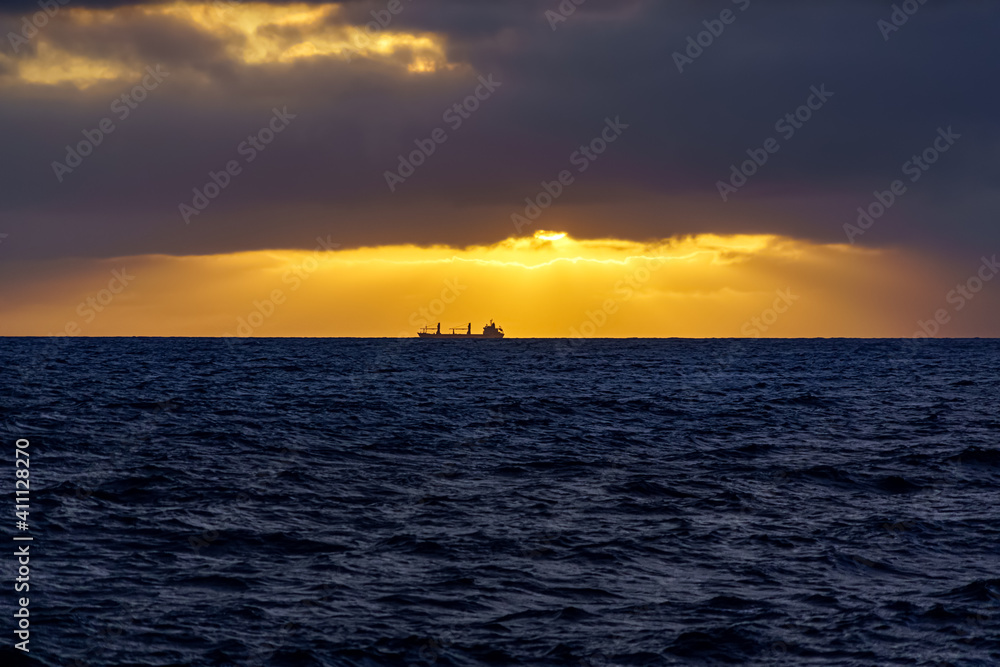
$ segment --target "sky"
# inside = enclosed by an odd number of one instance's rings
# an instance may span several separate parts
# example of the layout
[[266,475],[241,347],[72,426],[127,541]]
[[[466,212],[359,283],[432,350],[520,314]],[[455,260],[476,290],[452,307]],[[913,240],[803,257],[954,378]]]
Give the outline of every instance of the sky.
[[480,327],[493,318],[516,337],[813,337],[1000,336],[1000,190],[998,92],[1000,4],[991,1],[625,0],[389,0],[295,3],[0,0],[0,335],[409,336],[425,325]]

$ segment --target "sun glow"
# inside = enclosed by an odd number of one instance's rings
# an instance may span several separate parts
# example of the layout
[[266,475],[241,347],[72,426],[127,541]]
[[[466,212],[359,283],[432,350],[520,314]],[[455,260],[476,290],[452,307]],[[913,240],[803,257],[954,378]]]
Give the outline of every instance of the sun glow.
[[[315,250],[278,250],[189,257],[143,256],[104,261],[80,260],[0,266],[0,278],[12,284],[24,279],[26,287],[8,292],[20,300],[0,307],[0,335],[43,335],[56,332],[78,335],[340,336],[410,336],[421,326],[494,319],[513,337],[620,336],[768,336],[908,335],[909,314],[900,312],[906,295],[936,280],[916,258],[841,245],[821,245],[774,235],[701,235],[644,243],[615,239],[576,239],[564,233],[546,232],[540,235],[507,239],[491,245],[464,247],[402,245],[329,250],[335,239],[319,239]],[[133,272],[136,279],[95,317],[85,320],[87,298],[97,298],[114,269]],[[748,325],[780,297],[794,304],[764,329]]]

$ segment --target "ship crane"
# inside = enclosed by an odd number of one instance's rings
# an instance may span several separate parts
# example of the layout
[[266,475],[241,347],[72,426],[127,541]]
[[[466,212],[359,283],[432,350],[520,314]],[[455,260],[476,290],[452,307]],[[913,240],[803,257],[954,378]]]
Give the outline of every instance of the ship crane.
[[450,327],[451,333],[441,333],[441,324],[437,323],[436,327],[433,331],[429,325],[418,331],[419,338],[444,339],[502,339],[505,335],[502,328],[495,324],[492,319],[488,324],[484,325],[482,334],[473,334],[471,321],[466,327]]

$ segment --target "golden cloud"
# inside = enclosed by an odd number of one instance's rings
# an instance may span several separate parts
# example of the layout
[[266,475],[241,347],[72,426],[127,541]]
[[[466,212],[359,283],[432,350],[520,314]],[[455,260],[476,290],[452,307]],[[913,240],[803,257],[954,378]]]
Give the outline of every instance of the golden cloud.
[[[11,299],[0,305],[0,335],[22,335],[355,336],[408,336],[424,325],[478,326],[493,317],[514,337],[587,337],[893,336],[910,335],[916,316],[925,315],[926,304],[912,302],[912,294],[926,294],[942,283],[919,259],[899,252],[820,244],[772,235],[702,235],[644,243],[614,239],[575,239],[559,232],[541,232],[531,238],[512,238],[492,245],[466,247],[404,245],[338,249],[332,239],[318,239],[316,250],[257,251],[211,256],[144,256],[105,260],[61,260],[8,266]],[[110,284],[114,271],[135,277],[116,293]]]
[[[53,15],[20,50],[20,56],[0,56],[0,71],[11,70],[15,83],[37,85],[69,84],[81,90],[102,82],[126,79],[153,63],[148,59],[168,49],[151,47],[148,43],[173,42],[180,51],[190,44],[218,46],[200,52],[206,58],[218,58],[238,66],[258,67],[288,64],[321,57],[341,64],[356,59],[375,61],[413,73],[430,73],[459,67],[447,59],[443,40],[439,35],[394,30],[390,20],[384,27],[376,21],[362,26],[347,23],[338,4],[303,4],[231,3],[220,1],[203,3],[179,2],[101,9],[65,7]],[[212,63],[189,63],[190,53],[180,59],[195,67]]]

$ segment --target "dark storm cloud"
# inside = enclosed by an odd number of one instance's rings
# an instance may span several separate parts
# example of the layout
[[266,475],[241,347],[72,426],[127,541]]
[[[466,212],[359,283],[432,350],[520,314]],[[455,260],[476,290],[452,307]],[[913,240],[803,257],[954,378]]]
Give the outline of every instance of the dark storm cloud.
[[[51,37],[86,55],[124,59],[135,67],[137,82],[145,65],[159,62],[174,74],[78,170],[57,184],[49,164],[107,113],[109,102],[133,84],[108,84],[84,94],[41,92],[0,101],[0,132],[8,157],[0,166],[0,228],[28,255],[212,252],[275,246],[311,247],[315,236],[330,234],[344,245],[402,242],[485,243],[514,232],[509,216],[568,164],[569,156],[581,143],[598,136],[607,117],[618,117],[630,127],[537,223],[581,234],[644,238],[702,231],[773,232],[831,241],[846,241],[842,226],[901,174],[902,163],[932,143],[939,127],[952,127],[962,137],[859,242],[875,244],[914,244],[961,252],[1000,243],[994,220],[1000,208],[996,192],[997,94],[988,82],[997,80],[1000,51],[993,30],[1000,13],[994,2],[928,2],[886,42],[876,22],[890,16],[892,2],[763,2],[685,2],[586,2],[553,30],[544,12],[558,9],[560,2],[404,2],[389,29],[444,34],[450,61],[472,68],[415,77],[376,61],[300,61],[292,65],[249,67],[227,60],[222,43],[183,22],[162,17],[111,23],[94,34],[62,34],[53,23]],[[176,207],[233,157],[241,140],[262,127],[276,104],[298,115],[290,127],[201,214],[184,226]],[[443,122],[443,111],[475,90],[478,75],[493,75],[502,86],[393,194],[382,174]],[[781,148],[728,203],[721,202],[715,184],[770,136],[780,139]],[[679,74],[673,55],[726,8],[735,10],[736,21]],[[824,86],[835,95],[789,140],[776,133],[775,121],[806,102],[812,86]],[[378,1],[345,3],[346,13],[333,19],[362,25],[387,4]],[[8,14],[30,10],[34,3],[5,3]]]

